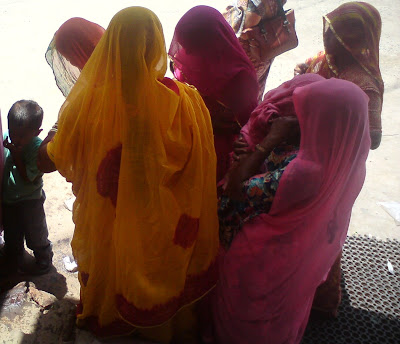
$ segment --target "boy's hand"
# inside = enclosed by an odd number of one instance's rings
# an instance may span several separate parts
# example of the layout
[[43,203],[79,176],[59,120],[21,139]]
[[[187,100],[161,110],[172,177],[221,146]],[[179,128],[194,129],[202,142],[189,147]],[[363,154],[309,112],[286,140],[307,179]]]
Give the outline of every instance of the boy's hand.
[[22,146],[16,146],[6,138],[3,142],[3,146],[8,149],[9,149],[12,156],[12,158],[17,169],[19,173],[24,180],[28,182],[32,182],[28,178],[25,165],[23,161]]
[[9,150],[16,166],[19,172],[24,179],[26,179],[25,177],[26,173],[25,166],[23,162],[23,151],[22,146],[17,146],[11,142],[10,142],[8,136],[3,142],[3,146]]
[[8,136],[3,142],[3,146],[8,149],[9,149],[12,155],[19,154],[22,152],[22,147],[18,147],[14,145],[14,144],[9,141]]
[[15,150],[16,149],[15,145],[11,143],[8,139],[8,136],[3,142],[3,146],[11,151]]

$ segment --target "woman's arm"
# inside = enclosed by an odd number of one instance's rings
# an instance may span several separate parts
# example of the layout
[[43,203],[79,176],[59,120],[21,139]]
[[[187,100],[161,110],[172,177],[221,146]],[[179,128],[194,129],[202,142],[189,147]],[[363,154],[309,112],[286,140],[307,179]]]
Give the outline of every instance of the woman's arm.
[[58,119],[57,121],[53,126],[52,128],[48,133],[47,137],[43,140],[42,145],[43,145],[51,141],[57,132],[58,126]]
[[242,199],[244,195],[241,195],[241,183],[245,180],[256,174],[259,170],[261,165],[266,159],[274,148],[284,141],[289,141],[293,140],[293,137],[298,136],[299,130],[298,121],[296,117],[282,117],[271,120],[272,125],[269,134],[265,137],[261,143],[257,145],[255,151],[250,154],[241,161],[239,160],[229,173],[227,177],[227,181],[224,187],[225,194],[234,199]]
[[39,148],[37,163],[39,170],[45,173],[48,173],[56,171],[56,167],[54,163],[50,158],[47,152],[47,146],[50,142],[45,143],[44,140]]
[[371,150],[377,149],[380,145],[382,136],[381,116],[382,106],[382,99],[379,93],[372,90],[363,90],[368,96],[370,100],[368,105],[369,117],[370,128],[371,144]]

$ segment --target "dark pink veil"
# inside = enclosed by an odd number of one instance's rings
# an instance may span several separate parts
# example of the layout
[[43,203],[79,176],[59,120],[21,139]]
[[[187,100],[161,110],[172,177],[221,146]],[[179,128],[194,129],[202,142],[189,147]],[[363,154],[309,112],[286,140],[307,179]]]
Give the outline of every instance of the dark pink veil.
[[366,162],[370,145],[368,114],[368,98],[359,87],[347,80],[328,79],[295,89],[293,96],[294,105],[301,129],[301,143],[298,155],[287,167],[281,179],[269,213],[260,215],[246,223],[235,238],[229,250],[222,254],[219,265],[220,275],[212,304],[214,313],[214,324],[219,343],[239,344],[244,343],[299,343],[304,333],[316,288],[323,282],[344,244],[350,219],[352,207],[363,185],[366,172]]
[[[188,11],[178,22],[169,51],[169,55],[174,64],[175,76],[178,80],[195,86],[203,96],[209,96],[233,110],[242,111],[236,108],[242,104],[237,104],[237,98],[243,98],[242,92],[246,92],[247,103],[257,104],[258,85],[254,67],[241,46],[233,30],[221,14],[216,9],[206,6],[196,6]],[[243,104],[243,107],[248,107],[248,104]]]

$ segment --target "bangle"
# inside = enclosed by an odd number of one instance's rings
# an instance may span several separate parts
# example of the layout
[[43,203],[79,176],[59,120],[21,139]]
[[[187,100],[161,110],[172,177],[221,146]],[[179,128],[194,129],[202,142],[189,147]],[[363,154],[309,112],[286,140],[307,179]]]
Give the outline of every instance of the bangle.
[[263,153],[267,153],[267,150],[259,144],[258,143],[255,147],[255,149]]

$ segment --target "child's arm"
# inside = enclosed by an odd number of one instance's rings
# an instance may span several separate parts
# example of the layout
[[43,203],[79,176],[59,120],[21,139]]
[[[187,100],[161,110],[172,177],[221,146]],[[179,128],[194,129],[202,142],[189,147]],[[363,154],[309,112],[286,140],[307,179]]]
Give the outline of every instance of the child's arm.
[[3,142],[3,146],[8,149],[9,149],[13,159],[14,163],[17,168],[18,171],[21,176],[25,181],[30,182],[30,181],[27,175],[26,167],[23,161],[23,156],[22,147],[17,148],[15,145],[8,141],[7,137]]

